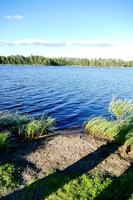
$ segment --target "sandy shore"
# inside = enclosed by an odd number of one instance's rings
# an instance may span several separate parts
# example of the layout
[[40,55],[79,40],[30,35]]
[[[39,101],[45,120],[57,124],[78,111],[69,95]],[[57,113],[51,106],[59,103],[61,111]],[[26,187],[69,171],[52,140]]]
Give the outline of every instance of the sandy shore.
[[30,181],[35,178],[41,178],[50,171],[57,170],[63,170],[73,165],[74,171],[83,170],[88,169],[94,169],[96,168],[102,171],[111,173],[113,175],[118,176],[122,174],[130,165],[130,163],[119,156],[118,151],[118,147],[115,145],[110,145],[105,141],[101,141],[91,136],[85,136],[81,138],[80,129],[69,130],[59,131],[60,134],[54,136],[50,136],[45,138],[40,138],[33,141],[27,142],[24,144],[19,146],[19,148],[12,152],[9,151],[6,155],[1,156],[1,161],[3,156],[3,162],[6,158],[6,162],[12,162],[21,167],[22,169],[21,175],[24,182]]

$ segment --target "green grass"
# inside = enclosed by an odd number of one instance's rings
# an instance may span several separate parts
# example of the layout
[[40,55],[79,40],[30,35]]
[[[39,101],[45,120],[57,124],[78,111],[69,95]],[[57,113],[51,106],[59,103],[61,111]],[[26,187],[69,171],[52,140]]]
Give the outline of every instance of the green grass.
[[0,112],[0,128],[3,130],[7,129],[16,134],[20,134],[21,132],[21,130],[24,126],[26,124],[30,121],[30,118],[26,115],[21,115],[17,113],[4,112]]
[[104,190],[100,193],[96,199],[97,200],[133,200],[133,169],[132,167],[130,168],[119,177],[115,177],[112,181],[112,183]]
[[94,170],[91,172],[84,173],[84,174],[80,176],[73,179],[72,177],[54,173],[44,178],[45,179],[36,180],[32,183],[26,186],[21,192],[16,195],[16,198],[19,197],[19,200],[30,200],[34,199],[47,200],[78,200],[76,199],[83,200],[113,200],[111,199],[118,200],[120,199],[125,200],[131,200],[133,195],[133,169],[128,169],[124,174],[119,177],[113,177],[108,174],[104,174],[98,171]]
[[15,169],[13,165],[11,164],[3,164],[1,165],[0,166],[0,197],[1,197],[9,193],[15,189],[18,185],[18,183],[16,179],[15,178]]
[[126,153],[127,152],[132,152],[133,155],[133,130],[131,130],[126,136],[125,141],[123,147]]
[[113,122],[107,121],[107,120],[103,118],[97,117],[98,118],[94,118],[87,122],[87,124],[85,126],[85,133],[98,137],[104,139],[114,140],[114,134],[112,135],[111,133],[107,133],[107,130],[111,128],[113,124]]
[[50,117],[46,118],[47,117],[41,117],[41,119],[39,120],[34,120],[27,124],[25,131],[25,136],[29,138],[33,138],[37,136],[40,136],[48,134],[52,132],[55,124],[55,120],[54,119]]
[[26,115],[21,115],[17,113],[1,112],[0,115],[0,129],[3,131],[8,130],[12,135],[13,133],[16,137],[20,137],[33,138],[37,136],[39,136],[51,133],[54,129],[55,121],[54,119],[50,117],[46,117],[42,116],[41,118],[37,119],[32,118]]
[[76,199],[85,200],[93,200],[105,189],[110,185],[112,181],[111,178],[105,177],[98,174],[93,175],[89,173],[82,175],[82,176],[70,181],[62,187],[52,194],[47,197],[46,199],[49,200],[69,200],[78,200]]
[[110,103],[109,106],[109,112],[114,115],[117,119],[123,119],[132,115],[133,115],[133,102],[129,100],[126,99],[124,100],[113,98]]
[[106,139],[109,141],[114,141],[120,143],[118,144],[122,144],[125,142],[125,146],[132,142],[132,141],[131,137],[126,143],[127,138],[126,136],[133,128],[133,105],[132,101],[126,100],[115,99],[113,98],[110,103],[109,106],[109,110],[116,118],[116,120],[110,121],[106,119],[100,117],[96,117],[87,122],[85,126],[85,133],[88,134],[92,135],[101,139]]
[[6,149],[8,146],[8,133],[6,132],[0,132],[0,150]]
[[71,178],[65,175],[58,174],[54,173],[50,175],[49,175],[43,179],[39,179],[28,185],[19,193],[16,196],[16,198],[19,197],[19,200],[30,200],[34,199],[47,200],[78,200],[76,199],[86,200],[88,199],[93,200],[97,196],[106,188],[110,185],[112,181],[110,177],[103,174],[99,174],[101,173],[100,172],[94,173],[86,173],[81,176],[74,179]]
[[87,124],[85,126],[85,133],[88,134],[92,135],[101,139],[106,139],[110,141],[116,141],[121,143],[124,142],[125,136],[128,132],[130,129],[130,123],[124,120],[118,121],[120,120],[113,121],[109,121],[103,118],[99,117],[95,118],[94,118],[87,122]]

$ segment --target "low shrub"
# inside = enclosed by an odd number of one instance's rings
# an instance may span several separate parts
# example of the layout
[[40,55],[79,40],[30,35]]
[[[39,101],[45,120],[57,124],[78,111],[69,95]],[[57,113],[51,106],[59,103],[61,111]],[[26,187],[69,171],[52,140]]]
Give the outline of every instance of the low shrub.
[[116,177],[113,179],[111,184],[104,190],[99,194],[95,200],[133,200],[133,168],[131,167],[125,171],[121,176],[117,177]]
[[47,200],[56,200],[60,199],[66,200],[70,199],[71,200],[77,199],[88,200],[94,200],[98,195],[101,192],[105,189],[111,184],[112,180],[109,178],[102,175],[98,174],[93,175],[88,173],[88,174],[86,173],[79,177],[73,180],[72,180],[59,189],[54,193],[47,198]]
[[54,119],[50,117],[46,118],[47,117],[43,117],[39,120],[34,120],[29,123],[28,124],[26,127],[25,132],[25,136],[29,138],[33,138],[37,136],[40,136],[48,134],[52,132],[54,128],[55,122],[55,120]]
[[0,132],[0,150],[5,149],[8,147],[8,133],[6,132]]
[[27,199],[30,200],[34,199],[51,200],[78,200],[76,199],[85,200],[94,200],[98,195],[99,194],[110,185],[112,181],[110,177],[106,175],[96,172],[93,174],[88,172],[80,176],[73,179],[67,175],[56,174],[52,174],[47,177],[43,179],[37,180],[29,185],[25,187],[21,194],[19,194],[19,200],[23,200]]
[[0,166],[0,197],[1,197],[6,194],[11,192],[12,191],[16,188],[18,184],[15,178],[15,170],[14,165],[10,164],[3,164],[1,165]]

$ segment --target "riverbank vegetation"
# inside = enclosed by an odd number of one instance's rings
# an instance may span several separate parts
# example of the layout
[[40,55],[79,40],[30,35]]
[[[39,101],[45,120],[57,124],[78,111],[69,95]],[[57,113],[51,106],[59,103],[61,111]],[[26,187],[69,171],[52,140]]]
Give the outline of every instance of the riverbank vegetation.
[[8,149],[8,148],[10,145],[10,138],[14,137],[15,140],[20,140],[33,139],[33,138],[45,135],[52,133],[54,129],[55,121],[53,118],[49,117],[42,116],[41,118],[37,119],[35,119],[26,115],[21,115],[17,113],[13,114],[14,113],[5,112],[1,112],[0,115],[0,150],[4,149]]
[[0,167],[0,197],[2,197],[4,195],[13,191],[17,188],[18,184],[16,173],[16,170],[13,164],[5,163],[7,164],[1,164]]
[[30,56],[26,57],[21,55],[17,55],[15,56],[0,56],[0,64],[3,65],[34,65],[51,66],[62,66],[66,65],[87,66],[107,67],[133,67],[133,61],[124,61],[120,59],[101,59],[103,58],[95,59],[90,59],[72,58],[62,58],[64,57],[58,58],[51,58],[40,56]]
[[125,153],[129,154],[129,158],[131,155],[132,162],[133,160],[133,102],[128,100],[122,100],[113,98],[109,105],[109,112],[112,114],[115,119],[111,121],[110,121],[106,119],[99,117],[94,118],[88,121],[85,126],[85,130],[86,134],[90,134],[94,136],[102,139],[106,139],[106,140],[115,142],[120,144],[123,145],[123,150],[124,148]]
[[[1,112],[0,115],[0,197],[4,200],[12,199],[29,200],[34,199],[45,200],[66,200],[68,199],[73,200],[77,199],[86,200],[101,200],[112,199],[117,200],[121,199],[133,200],[133,170],[132,166],[133,160],[133,101],[123,100],[113,98],[109,105],[109,111],[112,115],[112,120],[108,120],[100,117],[96,117],[86,122],[84,129],[85,133],[85,138],[80,138],[79,136],[69,135],[65,136],[61,135],[51,136],[54,132],[55,120],[52,118],[43,116],[37,119],[16,113]],[[48,166],[48,164],[52,166],[50,171],[46,170],[45,165]],[[15,138],[15,144],[14,146],[11,139]],[[117,164],[120,172],[116,175],[117,168]],[[73,162],[68,160],[73,157]],[[63,157],[65,156],[64,160],[60,161]],[[25,176],[27,181],[23,181]],[[84,148],[86,151],[82,152]],[[54,154],[55,151],[57,155]]]

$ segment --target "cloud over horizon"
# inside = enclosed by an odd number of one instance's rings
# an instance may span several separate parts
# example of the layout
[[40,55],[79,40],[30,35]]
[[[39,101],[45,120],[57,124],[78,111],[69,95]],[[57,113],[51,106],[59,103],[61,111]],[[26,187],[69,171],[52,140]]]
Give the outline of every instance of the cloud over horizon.
[[110,41],[98,40],[50,40],[36,39],[28,38],[30,39],[12,40],[0,40],[0,55],[18,55],[16,54],[28,56],[31,55],[38,55],[50,57],[67,57],[88,58],[113,58],[127,60],[133,60],[133,43],[125,42]]
[[8,41],[0,40],[0,45],[8,45],[12,46],[19,45],[27,46],[32,45],[40,46],[53,47],[65,47],[69,46],[90,47],[111,47],[116,45],[114,44],[109,42],[101,41],[95,41],[81,40],[77,41],[79,40],[73,41],[65,41],[57,40],[59,41],[51,40],[46,40],[30,39],[26,39],[24,40]]

